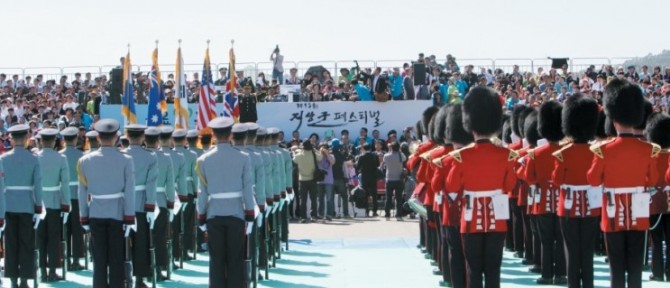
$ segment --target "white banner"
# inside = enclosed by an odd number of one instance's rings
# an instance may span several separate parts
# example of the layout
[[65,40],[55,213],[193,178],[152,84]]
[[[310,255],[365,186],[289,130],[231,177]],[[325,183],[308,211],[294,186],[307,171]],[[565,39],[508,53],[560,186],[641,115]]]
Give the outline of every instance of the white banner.
[[[358,136],[358,131],[364,127],[368,129],[370,133],[375,129],[380,131],[383,139],[389,130],[395,130],[400,134],[402,129],[409,126],[413,127],[420,118],[422,113],[433,102],[426,100],[417,100],[415,101],[391,101],[383,103],[371,101],[367,102],[308,102],[288,103],[284,102],[262,103],[257,104],[258,124],[264,127],[276,127],[285,132],[285,140],[290,139],[292,131],[298,130],[304,139],[312,133],[317,133],[322,139],[326,132],[333,131],[335,137],[339,137],[339,133],[344,129],[348,129],[353,140]],[[121,105],[100,105],[101,118],[113,118],[117,120],[123,125],[123,117],[121,113]],[[145,104],[135,106],[138,123],[146,125],[147,108]],[[197,104],[188,104],[189,116],[189,129],[195,129],[196,123]],[[174,114],[173,105],[169,103],[164,125],[174,125]],[[217,102],[217,115],[222,115],[222,105]]]

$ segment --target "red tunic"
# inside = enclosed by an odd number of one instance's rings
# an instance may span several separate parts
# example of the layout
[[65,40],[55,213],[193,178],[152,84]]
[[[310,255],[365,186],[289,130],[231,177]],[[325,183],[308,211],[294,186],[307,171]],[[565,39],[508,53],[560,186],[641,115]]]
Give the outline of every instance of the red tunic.
[[422,201],[425,196],[425,191],[426,183],[420,181],[419,177],[422,159],[420,155],[432,149],[436,145],[432,141],[428,141],[430,142],[422,143],[415,152],[415,153],[410,156],[407,162],[407,169],[410,171],[414,171],[415,167],[419,169],[416,176],[417,178],[417,184],[413,192],[413,196]]
[[649,199],[642,195],[644,187],[650,187],[656,185],[658,180],[658,170],[656,161],[661,150],[659,146],[639,140],[628,134],[622,134],[610,141],[605,142],[589,147],[595,155],[587,175],[587,179],[590,185],[595,186],[604,185],[604,193],[602,203],[601,229],[605,232],[636,231],[646,231],[649,227],[648,209],[645,211],[644,204],[649,205]]
[[[517,182],[514,189],[512,191],[510,198],[517,199],[517,205],[521,207],[527,206],[527,202],[528,190],[529,189],[528,185],[522,178],[518,178]],[[519,160],[515,162],[515,167],[514,165],[515,172],[519,171],[522,167],[522,160],[527,154],[528,150],[527,148],[523,148],[516,151],[519,156]]]
[[493,144],[488,140],[478,140],[477,142],[449,154],[454,160],[447,178],[447,192],[457,192],[464,197],[462,206],[461,221],[461,233],[473,233],[506,232],[509,217],[496,219],[496,213],[502,215],[509,212],[509,207],[504,207],[497,211],[494,211],[494,198],[498,200],[495,204],[510,203],[506,196],[514,187],[516,180],[514,169],[514,162],[518,156],[516,152]]
[[554,167],[554,158],[552,154],[562,147],[559,145],[550,143],[534,149],[529,150],[525,160],[526,164],[523,168],[522,173],[522,177],[528,185],[537,187],[535,191],[529,191],[534,197],[533,206],[531,211],[533,215],[539,215],[551,213],[556,213],[558,194],[558,187],[551,182],[551,178]]
[[431,206],[435,212],[439,212],[440,208],[436,203],[435,199],[436,193],[440,193],[443,189],[434,189],[432,183],[435,177],[438,168],[433,161],[440,158],[445,155],[454,150],[453,145],[447,145],[431,150],[425,162],[428,163],[427,168],[425,174],[422,178],[427,179],[426,183],[431,183],[431,184],[427,190],[427,194],[424,200],[424,205]]
[[448,155],[437,160],[440,162],[435,163],[438,167],[431,183],[432,188],[436,191],[443,191],[442,200],[442,204],[440,208],[442,215],[441,224],[444,226],[455,226],[459,224],[461,210],[460,206],[462,197],[459,195],[462,191],[447,193],[446,190],[446,179],[453,163],[454,159]]
[[655,188],[654,194],[651,196],[652,200],[650,210],[650,214],[653,215],[668,213],[670,212],[670,187],[668,187],[667,176],[670,176],[667,172],[669,165],[670,151],[665,150],[659,153],[657,163],[657,167],[660,175],[664,175],[666,177],[659,177],[658,181],[654,188]]
[[[594,187],[590,186],[587,180],[586,175],[591,165],[593,155],[589,148],[589,144],[583,143],[572,143],[553,153],[555,160],[555,166],[552,178],[554,185],[561,187],[557,215],[563,217],[595,217],[600,216],[602,201],[595,203],[589,203],[587,191],[592,191],[589,193],[602,193],[602,189],[598,187]],[[572,189],[578,186],[586,186],[587,189]],[[568,193],[566,188],[570,188],[570,199],[567,198]]]

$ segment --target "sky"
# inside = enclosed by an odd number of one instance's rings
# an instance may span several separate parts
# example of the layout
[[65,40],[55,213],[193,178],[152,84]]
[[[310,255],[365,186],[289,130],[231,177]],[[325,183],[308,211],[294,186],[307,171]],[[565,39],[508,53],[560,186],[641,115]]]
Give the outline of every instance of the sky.
[[2,5],[3,40],[0,46],[0,71],[8,67],[53,67],[117,65],[119,57],[125,55],[129,42],[133,64],[150,64],[155,41],[159,39],[159,63],[171,64],[175,62],[178,39],[182,39],[182,47],[185,63],[202,65],[207,39],[211,40],[211,63],[227,62],[231,39],[235,39],[237,62],[267,62],[275,45],[279,45],[287,61],[346,60],[413,60],[420,51],[443,59],[448,52],[458,59],[477,58],[612,57],[644,56],[649,53],[657,53],[670,46],[670,37],[664,36],[670,1],[664,0],[588,0],[475,0],[463,1],[431,0],[344,0],[328,1],[312,0],[180,1],[116,0],[112,1],[70,0],[33,0],[29,1],[5,1]]

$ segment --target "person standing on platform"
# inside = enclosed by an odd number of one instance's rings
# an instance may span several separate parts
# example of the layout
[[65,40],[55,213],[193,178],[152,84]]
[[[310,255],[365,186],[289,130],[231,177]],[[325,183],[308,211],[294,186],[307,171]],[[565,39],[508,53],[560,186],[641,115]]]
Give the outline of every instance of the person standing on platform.
[[473,134],[475,143],[454,151],[448,154],[455,159],[447,177],[446,193],[458,193],[463,199],[461,221],[461,235],[467,270],[468,284],[470,288],[485,287],[500,287],[500,278],[503,249],[509,215],[509,205],[507,193],[511,192],[516,182],[514,163],[518,156],[516,152],[493,144],[490,139],[501,129],[502,107],[499,96],[493,89],[485,87],[475,87],[468,93],[463,103],[463,123],[466,131]]
[[85,230],[90,229],[93,242],[93,258],[94,262],[93,281],[93,287],[122,287],[124,281],[132,281],[125,279],[123,257],[125,249],[124,244],[124,236],[135,222],[134,194],[135,190],[134,167],[131,156],[122,153],[115,147],[119,125],[118,121],[111,119],[102,119],[95,124],[101,148],[95,151],[91,151],[80,159],[78,164],[80,219]]
[[173,135],[173,139],[175,143],[175,151],[184,156],[184,165],[183,170],[185,185],[184,193],[181,194],[180,202],[187,207],[182,208],[181,217],[183,217],[183,228],[180,223],[176,224],[185,230],[180,232],[183,233],[183,242],[180,246],[182,250],[178,256],[184,255],[183,261],[189,261],[194,259],[188,255],[188,250],[193,247],[194,235],[194,230],[192,228],[195,222],[194,216],[195,214],[194,201],[197,191],[197,176],[195,173],[195,162],[198,156],[194,151],[186,148],[186,143],[185,139],[189,137],[189,133],[196,132],[195,130],[188,131],[181,129],[177,129]]
[[169,154],[160,149],[160,142],[161,128],[155,127],[148,127],[145,131],[145,141],[147,149],[155,153],[157,162],[157,167],[156,192],[155,196],[156,204],[159,208],[158,215],[154,215],[154,225],[152,233],[155,251],[157,281],[163,281],[167,278],[162,274],[161,270],[167,270],[169,262],[167,252],[167,225],[169,225],[169,218],[173,217],[172,210],[174,207],[175,196],[174,189],[174,172],[172,160]]
[[[44,148],[37,154],[39,161],[42,177],[42,186],[44,205],[46,209],[46,216],[40,223],[38,228],[40,273],[42,282],[55,282],[64,279],[56,274],[56,269],[60,263],[60,249],[62,226],[61,213],[65,218],[70,211],[70,190],[69,186],[70,180],[69,170],[66,156],[60,154],[54,150],[56,138],[59,132],[57,129],[47,128],[40,131],[41,139]],[[66,263],[67,259],[65,257],[63,263]],[[47,267],[49,268],[47,276]]]
[[594,287],[594,277],[593,258],[600,214],[602,191],[599,187],[593,187],[589,185],[586,176],[592,161],[592,155],[589,149],[589,141],[594,140],[598,122],[598,105],[596,101],[577,93],[565,99],[562,115],[562,131],[572,142],[553,153],[555,166],[552,177],[553,185],[560,188],[560,195],[557,213],[561,227],[564,245],[564,249],[567,265],[567,275],[568,287]]
[[65,236],[67,240],[68,250],[70,262],[68,267],[70,271],[78,271],[83,270],[83,266],[79,263],[79,259],[85,256],[83,237],[84,232],[81,226],[79,212],[78,187],[79,183],[77,180],[77,161],[83,156],[83,152],[76,148],[78,129],[74,127],[67,127],[59,133],[63,136],[65,144],[65,148],[59,152],[67,157],[70,180],[68,185],[70,190],[70,206],[71,210],[69,214],[66,226],[68,235]]
[[121,151],[132,157],[135,170],[135,209],[136,225],[135,232],[133,236],[133,274],[136,278],[135,287],[146,287],[143,280],[144,277],[148,278],[152,277],[150,247],[150,241],[151,225],[155,219],[154,213],[156,200],[156,180],[158,176],[157,158],[155,153],[146,149],[141,146],[144,141],[144,135],[147,127],[143,125],[132,124],[125,127],[127,137],[129,141],[129,147]]
[[[245,222],[253,222],[255,203],[253,193],[254,182],[251,162],[248,153],[240,151],[229,144],[233,122],[232,118],[220,117],[209,122],[208,126],[213,130],[217,143],[216,148],[199,157],[196,163],[196,171],[200,180],[199,185],[201,194],[198,198],[198,218],[202,229],[208,231],[210,256],[209,269],[209,287],[245,287],[244,258],[244,248]],[[225,163],[233,163],[236,165],[221,165]]]
[[38,158],[28,150],[24,148],[29,138],[28,132],[30,128],[28,125],[19,124],[6,129],[12,138],[13,149],[0,156],[3,167],[13,167],[4,171],[4,196],[0,197],[7,203],[0,206],[4,213],[0,217],[5,217],[6,223],[4,234],[5,242],[5,271],[4,276],[10,278],[12,287],[18,287],[18,279],[21,278],[20,287],[28,287],[27,281],[36,277],[34,222],[38,220],[42,211],[42,175]]
[[635,288],[642,287],[642,269],[645,250],[645,234],[649,226],[649,211],[650,195],[645,191],[645,187],[652,187],[656,185],[659,176],[656,166],[656,161],[661,150],[659,146],[636,138],[633,133],[633,128],[643,121],[645,99],[637,85],[626,80],[614,79],[605,88],[603,101],[606,115],[612,120],[618,136],[609,141],[602,142],[589,147],[594,154],[592,164],[586,177],[591,186],[603,186],[601,228],[604,232],[610,269],[611,286]]

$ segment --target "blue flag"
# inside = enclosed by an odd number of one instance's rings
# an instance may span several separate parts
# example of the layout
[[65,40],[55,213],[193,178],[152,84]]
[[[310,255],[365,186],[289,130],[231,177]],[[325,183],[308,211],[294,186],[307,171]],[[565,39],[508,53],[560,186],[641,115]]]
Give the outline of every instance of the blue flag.
[[149,101],[147,117],[147,126],[158,126],[163,124],[162,106],[161,101],[162,96],[163,92],[161,88],[160,77],[160,73],[158,69],[157,58],[158,51],[156,47],[152,55],[153,61],[153,65],[149,77],[150,79]]

